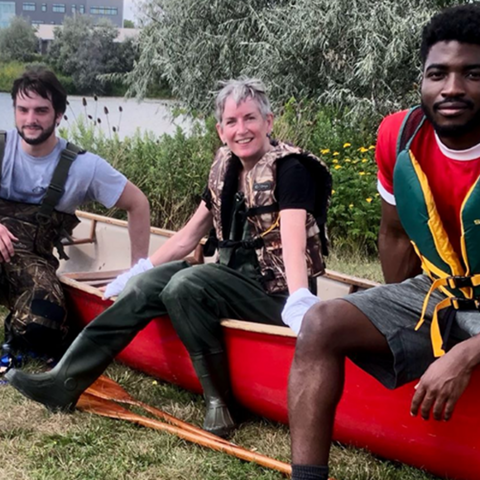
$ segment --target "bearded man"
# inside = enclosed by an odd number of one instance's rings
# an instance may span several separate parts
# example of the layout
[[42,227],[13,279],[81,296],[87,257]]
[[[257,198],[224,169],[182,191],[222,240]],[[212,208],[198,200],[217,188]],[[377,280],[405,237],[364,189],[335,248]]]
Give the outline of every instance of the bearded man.
[[128,212],[132,264],[148,254],[149,234],[149,203],[144,194],[106,161],[95,154],[83,151],[56,135],[56,130],[66,110],[67,100],[66,92],[52,71],[40,68],[28,70],[14,82],[12,92],[16,129],[0,133],[0,292],[2,302],[10,311],[5,323],[4,367],[8,365],[18,352],[30,352],[43,356],[58,356],[62,351],[68,330],[63,292],[56,275],[58,261],[53,252],[55,247],[63,257],[62,238],[70,234],[79,221],[75,215],[75,209],[88,202],[97,201],[109,208],[115,206]]

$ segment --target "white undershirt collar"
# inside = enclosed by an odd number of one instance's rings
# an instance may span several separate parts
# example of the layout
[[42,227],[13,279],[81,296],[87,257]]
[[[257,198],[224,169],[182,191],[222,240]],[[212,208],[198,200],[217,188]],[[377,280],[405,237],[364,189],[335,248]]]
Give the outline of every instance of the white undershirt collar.
[[480,158],[480,143],[468,149],[462,150],[454,150],[449,148],[442,143],[436,132],[434,132],[436,141],[441,152],[444,155],[448,158],[455,160],[464,161],[468,161],[475,160]]

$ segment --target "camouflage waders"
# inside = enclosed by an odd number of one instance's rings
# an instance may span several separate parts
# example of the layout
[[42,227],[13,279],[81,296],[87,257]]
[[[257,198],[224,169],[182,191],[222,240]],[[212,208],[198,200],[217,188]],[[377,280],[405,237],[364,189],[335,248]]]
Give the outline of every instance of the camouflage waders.
[[44,223],[38,223],[38,216],[41,206],[18,203],[0,199],[0,223],[10,230],[19,240],[14,243],[15,253],[10,262],[0,264],[0,282],[2,294],[1,302],[11,310],[6,322],[6,340],[12,347],[23,350],[31,350],[40,354],[54,354],[59,352],[67,333],[65,302],[62,288],[56,274],[59,262],[52,252],[55,246],[60,247],[60,238],[71,233],[78,221],[75,216],[55,211]]
[[[66,180],[72,163],[83,151],[69,142],[61,154],[50,183],[40,205],[17,202],[0,198],[0,224],[4,225],[18,240],[14,244],[14,255],[9,262],[0,262],[0,301],[10,309],[10,313],[5,321],[5,339],[8,352],[17,349],[43,354],[55,355],[61,352],[62,343],[67,333],[65,302],[61,286],[56,274],[59,263],[52,250],[56,247],[60,256],[66,259],[61,242],[62,238],[70,235],[79,221],[75,215],[59,212],[55,208],[63,194]],[[0,131],[0,180],[6,141],[6,131]]]

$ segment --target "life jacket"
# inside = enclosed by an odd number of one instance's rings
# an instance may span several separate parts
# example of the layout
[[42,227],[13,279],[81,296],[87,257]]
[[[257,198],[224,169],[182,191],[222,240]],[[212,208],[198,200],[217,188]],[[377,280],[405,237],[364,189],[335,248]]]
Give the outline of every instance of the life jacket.
[[331,194],[331,176],[326,165],[315,156],[299,148],[278,142],[272,142],[273,148],[264,155],[246,175],[246,190],[245,194],[246,218],[244,233],[240,242],[230,239],[231,215],[232,209],[230,200],[236,192],[231,190],[237,186],[239,161],[226,146],[218,150],[210,171],[208,184],[212,199],[212,206],[211,210],[219,249],[240,246],[247,249],[254,249],[257,257],[262,283],[266,291],[270,293],[286,291],[287,287],[280,232],[280,217],[279,206],[275,197],[277,161],[288,156],[296,156],[306,167],[316,184],[316,202],[314,214],[307,212],[306,228],[307,238],[306,253],[307,271],[310,278],[323,274],[325,269],[323,258],[328,252],[328,240],[326,230],[326,216]]
[[[397,156],[394,171],[394,188],[397,210],[402,224],[413,245],[415,250],[421,261],[423,269],[433,282],[425,299],[421,317],[416,327],[417,331],[423,323],[431,292],[439,288],[447,297],[436,305],[431,324],[431,337],[434,355],[438,357],[444,354],[446,343],[456,311],[480,309],[480,238],[480,217],[479,213],[480,201],[480,183],[478,178],[463,200],[460,214],[461,226],[461,259],[453,248],[439,214],[426,176],[410,148],[413,140],[425,121],[425,115],[420,107],[415,107],[409,111],[400,130],[397,146]],[[447,308],[450,314],[444,327],[443,338],[438,319],[438,312]]]
[[[61,259],[68,259],[63,249],[62,239],[70,236],[75,226],[80,222],[75,215],[57,211],[55,208],[63,194],[70,167],[80,153],[85,153],[82,149],[68,142],[66,147],[61,153],[58,163],[53,173],[52,178],[40,205],[13,201],[0,198],[0,223],[4,225],[19,239],[15,244],[15,252],[20,255],[24,252],[37,254],[48,260],[53,266],[58,266],[58,261],[53,254],[54,247],[58,252]],[[6,142],[6,131],[0,131],[0,182]]]

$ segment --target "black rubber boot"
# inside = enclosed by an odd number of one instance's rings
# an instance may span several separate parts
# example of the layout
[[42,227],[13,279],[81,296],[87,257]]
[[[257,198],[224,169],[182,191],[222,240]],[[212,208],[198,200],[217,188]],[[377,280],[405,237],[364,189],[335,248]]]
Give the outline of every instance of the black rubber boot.
[[113,359],[114,355],[108,348],[102,347],[93,341],[83,332],[75,340],[56,366],[50,372],[35,374],[31,374],[15,369],[10,370],[4,375],[10,384],[27,397],[42,404],[51,411],[72,411],[81,394],[101,375]]
[[228,365],[225,354],[223,353],[197,355],[191,357],[193,365],[203,389],[206,406],[206,410],[203,428],[207,431],[224,438],[228,437],[236,427],[228,406],[230,399],[230,385],[229,380]]

